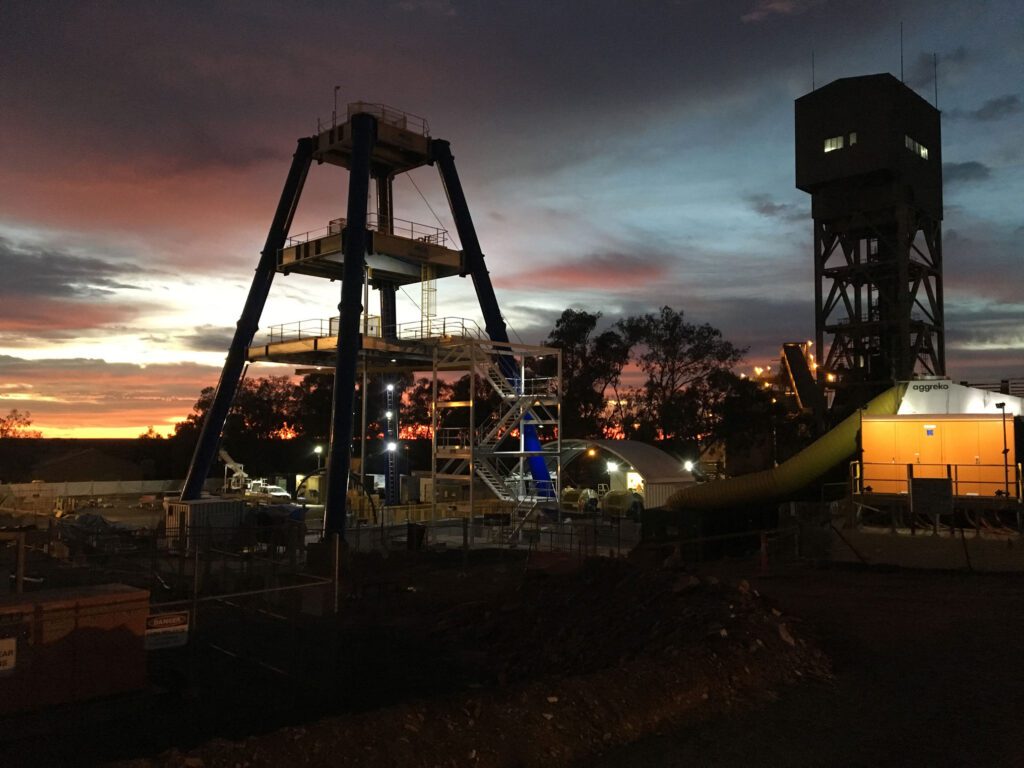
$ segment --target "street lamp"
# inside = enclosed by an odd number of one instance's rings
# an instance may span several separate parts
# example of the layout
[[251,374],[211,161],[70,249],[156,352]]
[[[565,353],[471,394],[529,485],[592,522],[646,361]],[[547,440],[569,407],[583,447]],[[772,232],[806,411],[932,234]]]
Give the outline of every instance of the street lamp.
[[1007,443],[1006,420],[1006,402],[995,403],[995,407],[1001,410],[1002,431],[1003,443],[1003,448],[1002,452],[1004,464],[1004,492],[1006,497],[1009,498],[1009,484],[1008,455],[1009,451]]
[[323,447],[319,445],[314,447],[313,451],[317,458],[317,471],[319,472],[321,468],[321,458],[323,451]]

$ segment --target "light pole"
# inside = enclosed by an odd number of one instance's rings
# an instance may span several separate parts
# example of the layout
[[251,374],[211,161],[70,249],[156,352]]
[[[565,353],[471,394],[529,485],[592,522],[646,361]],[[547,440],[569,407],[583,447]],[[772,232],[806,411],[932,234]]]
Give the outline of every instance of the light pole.
[[317,458],[317,472],[321,471],[321,459],[323,451],[323,447],[319,445],[314,447],[313,451]]
[[1009,498],[1009,483],[1008,460],[1008,455],[1009,451],[1007,442],[1006,423],[1006,402],[1000,402],[995,404],[996,408],[1000,409],[1001,413],[1002,428],[1003,448],[1002,452],[1004,465],[1004,492],[1006,497]]

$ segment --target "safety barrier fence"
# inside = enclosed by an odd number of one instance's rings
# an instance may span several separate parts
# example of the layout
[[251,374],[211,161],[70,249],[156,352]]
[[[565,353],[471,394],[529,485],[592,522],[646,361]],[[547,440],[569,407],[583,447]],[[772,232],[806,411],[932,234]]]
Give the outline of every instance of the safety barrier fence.
[[569,553],[580,557],[601,556],[624,556],[639,542],[639,525],[627,519],[615,518],[608,520],[577,519],[549,520],[531,518],[524,523],[496,505],[494,512],[466,517],[417,522],[411,520],[383,525],[349,526],[346,531],[347,546],[353,551],[362,552],[380,549],[406,548],[416,550],[424,548],[490,548]]
[[[66,482],[39,482],[0,484],[0,512],[21,510],[51,512],[57,509],[67,511],[83,505],[85,501],[70,501],[74,499],[90,499],[99,506],[113,501],[113,497],[135,496],[136,504],[141,496],[155,496],[178,495],[183,481],[179,479],[159,480],[74,481]],[[220,485],[214,478],[205,484],[208,491]]]
[[934,479],[949,481],[953,497],[986,497],[1022,500],[1022,464],[952,464],[852,462],[850,472],[852,489],[855,494],[909,494],[914,479]]

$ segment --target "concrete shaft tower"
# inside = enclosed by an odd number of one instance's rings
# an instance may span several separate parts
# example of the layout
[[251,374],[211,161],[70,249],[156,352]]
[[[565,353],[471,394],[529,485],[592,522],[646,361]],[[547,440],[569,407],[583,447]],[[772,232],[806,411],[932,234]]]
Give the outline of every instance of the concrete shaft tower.
[[942,199],[940,112],[889,73],[840,79],[795,100],[796,187],[811,194],[814,237],[816,344],[823,363],[818,369],[819,384],[834,390],[841,405],[856,406],[897,380],[908,380],[916,374],[945,374],[941,237]]

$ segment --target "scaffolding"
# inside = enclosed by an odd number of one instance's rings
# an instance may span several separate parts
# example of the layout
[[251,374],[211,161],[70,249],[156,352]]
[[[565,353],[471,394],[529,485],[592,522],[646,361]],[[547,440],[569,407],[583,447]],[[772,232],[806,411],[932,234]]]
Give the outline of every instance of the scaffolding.
[[[555,348],[503,343],[471,338],[441,343],[435,346],[432,373],[432,519],[438,519],[438,482],[468,484],[470,510],[475,502],[475,478],[509,508],[513,524],[524,522],[544,501],[556,501],[560,492],[561,418],[561,351]],[[439,400],[439,382],[454,371],[469,374],[469,400]],[[530,445],[527,438],[530,428],[557,448],[554,452]],[[529,467],[531,460],[544,462],[549,482],[546,486]],[[542,371],[554,371],[550,376],[537,373]]]

